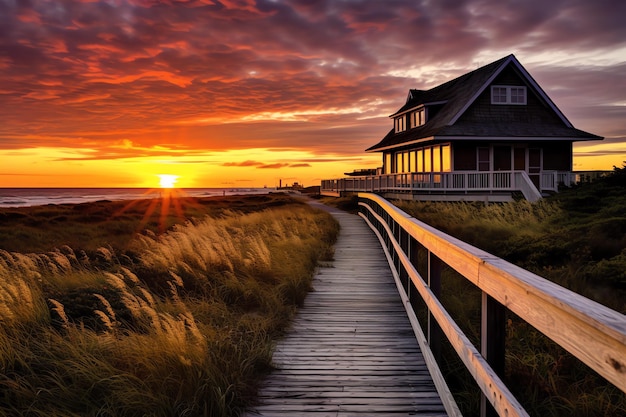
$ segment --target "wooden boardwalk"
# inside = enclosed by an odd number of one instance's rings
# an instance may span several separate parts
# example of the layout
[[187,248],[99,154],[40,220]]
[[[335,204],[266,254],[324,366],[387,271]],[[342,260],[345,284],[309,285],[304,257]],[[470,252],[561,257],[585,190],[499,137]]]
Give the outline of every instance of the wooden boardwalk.
[[331,210],[341,225],[341,232],[335,248],[335,260],[327,267],[320,268],[314,279],[314,291],[308,295],[287,336],[278,343],[273,359],[278,369],[271,373],[264,382],[260,391],[259,404],[246,413],[245,417],[264,416],[307,416],[324,417],[373,416],[443,416],[447,415],[427,368],[396,287],[383,251],[374,234],[360,217],[339,211]]

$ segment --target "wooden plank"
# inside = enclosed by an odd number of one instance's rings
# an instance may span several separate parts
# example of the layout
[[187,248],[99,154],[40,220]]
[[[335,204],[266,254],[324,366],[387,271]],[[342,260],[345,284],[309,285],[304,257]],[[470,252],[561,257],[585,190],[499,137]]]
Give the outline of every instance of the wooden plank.
[[[403,229],[407,231],[426,248],[485,292],[559,344],[602,375],[626,393],[626,316],[605,307],[496,257],[449,236],[416,220],[376,195],[363,195],[381,205]],[[401,261],[422,297],[439,322],[451,343],[500,415],[527,415],[505,386],[451,319],[403,253],[397,242],[393,242]],[[371,211],[374,217],[381,218]]]
[[383,251],[374,235],[359,217],[340,212],[334,214],[341,224],[341,232],[335,248],[335,258],[331,267],[319,268],[313,283],[313,290],[307,297],[285,338],[277,344],[273,360],[277,370],[271,373],[262,384],[258,397],[259,403],[244,415],[249,416],[365,416],[407,415],[440,417],[447,415],[428,370],[397,290]]

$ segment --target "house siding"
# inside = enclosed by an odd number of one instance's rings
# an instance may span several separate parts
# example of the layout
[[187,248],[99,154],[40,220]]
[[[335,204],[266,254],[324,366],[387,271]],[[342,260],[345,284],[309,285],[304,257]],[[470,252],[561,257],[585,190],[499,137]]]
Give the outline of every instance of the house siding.
[[[520,124],[543,126],[549,125],[556,126],[562,126],[563,122],[551,108],[537,96],[531,86],[525,83],[512,66],[508,66],[480,95],[455,124],[460,128],[465,124],[473,125],[477,123],[485,124],[492,122],[500,125],[507,124],[510,136],[516,136],[515,125]],[[511,105],[491,104],[491,85],[525,86],[527,90],[527,105]],[[493,127],[484,126],[486,131]]]

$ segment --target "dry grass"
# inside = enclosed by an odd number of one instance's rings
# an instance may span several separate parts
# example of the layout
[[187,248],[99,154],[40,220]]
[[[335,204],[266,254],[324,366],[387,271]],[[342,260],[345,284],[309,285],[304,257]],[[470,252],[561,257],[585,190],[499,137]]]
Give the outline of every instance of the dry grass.
[[328,214],[314,211],[306,205],[294,202],[246,215],[222,209],[217,217],[197,219],[179,225],[163,235],[146,234],[131,244],[136,256],[121,263],[122,254],[111,247],[102,246],[90,257],[66,247],[42,255],[0,251],[0,400],[0,415],[65,416],[197,416],[235,416],[254,396],[257,377],[271,367],[272,342],[287,324],[296,306],[307,292],[316,262],[329,254],[338,230],[337,224]]
[[191,219],[201,219],[206,216],[219,217],[223,212],[232,211],[245,214],[260,211],[270,207],[277,207],[296,204],[293,198],[279,194],[234,196],[202,198],[187,197],[164,199],[145,199],[130,201],[103,201],[75,204],[50,205],[18,208],[0,208],[0,248],[12,252],[33,252],[42,253],[52,251],[63,246],[69,246],[82,255],[83,251],[91,257],[98,248],[111,247],[118,251],[123,251],[133,242],[135,234],[139,232],[161,233],[177,224],[183,224]]

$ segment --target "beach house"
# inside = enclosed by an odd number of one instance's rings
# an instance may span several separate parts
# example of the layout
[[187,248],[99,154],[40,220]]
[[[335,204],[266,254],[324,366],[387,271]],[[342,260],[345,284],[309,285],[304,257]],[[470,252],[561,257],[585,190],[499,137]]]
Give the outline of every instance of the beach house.
[[572,163],[573,143],[577,141],[602,140],[602,137],[575,128],[513,54],[428,90],[410,89],[404,104],[390,116],[394,126],[380,141],[365,151],[382,153],[382,165],[374,174],[369,170],[362,170],[340,179],[323,180],[321,186],[322,195],[338,195],[358,191],[376,192],[390,198],[425,200],[508,201],[521,197],[534,202],[547,194],[557,192],[559,186],[572,184],[575,180]]

